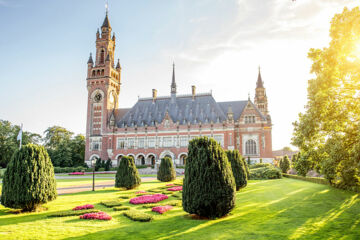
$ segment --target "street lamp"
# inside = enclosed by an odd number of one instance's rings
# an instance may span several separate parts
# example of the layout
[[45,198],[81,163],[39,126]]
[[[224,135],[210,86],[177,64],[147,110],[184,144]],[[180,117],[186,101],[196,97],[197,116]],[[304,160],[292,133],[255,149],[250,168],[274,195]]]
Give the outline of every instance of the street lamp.
[[95,170],[96,158],[94,158],[96,157],[92,158],[91,162],[93,167],[93,180],[92,191],[95,191]]

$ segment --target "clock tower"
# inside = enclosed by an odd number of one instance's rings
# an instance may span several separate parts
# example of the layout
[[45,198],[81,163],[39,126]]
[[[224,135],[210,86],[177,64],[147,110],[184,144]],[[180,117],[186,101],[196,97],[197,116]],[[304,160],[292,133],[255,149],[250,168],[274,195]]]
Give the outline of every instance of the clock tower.
[[120,92],[121,78],[121,68],[119,59],[115,67],[114,55],[115,51],[115,35],[112,31],[107,12],[104,21],[101,27],[101,33],[98,28],[96,35],[96,55],[93,57],[91,53],[88,61],[87,80],[88,97],[87,112],[86,139],[86,154],[85,159],[90,159],[91,161],[92,156],[104,159],[105,160],[110,156],[103,156],[104,152],[107,152],[102,150],[112,148],[111,140],[107,141],[103,136],[115,128],[115,111],[118,107],[118,97]]

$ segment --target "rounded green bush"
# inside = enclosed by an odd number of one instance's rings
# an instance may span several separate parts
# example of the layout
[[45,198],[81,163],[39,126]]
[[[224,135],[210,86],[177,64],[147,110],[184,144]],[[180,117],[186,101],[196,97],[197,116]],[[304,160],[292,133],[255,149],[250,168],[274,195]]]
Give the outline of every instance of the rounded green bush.
[[280,161],[280,167],[283,173],[287,173],[287,172],[290,168],[290,163],[289,159],[287,155],[284,156],[286,157],[283,157]]
[[242,156],[240,154],[238,150],[228,150],[226,152],[228,159],[231,164],[232,171],[234,176],[236,185],[236,189],[237,191],[242,188],[246,187],[247,183],[247,175],[244,163],[242,160]]
[[167,157],[163,158],[162,157],[158,172],[157,173],[157,178],[159,181],[166,182],[172,181],[176,179],[176,174],[174,166],[172,161],[171,158]]
[[31,144],[23,146],[20,150],[16,150],[11,159],[8,165],[4,175],[1,199],[1,204],[6,207],[20,209],[27,211],[34,211],[40,205],[56,199],[57,195],[56,187],[56,183],[53,166],[48,154],[44,147]]
[[115,182],[115,187],[122,187],[127,189],[131,189],[135,188],[140,185],[141,181],[141,179],[137,169],[134,162],[133,158],[127,156],[123,156],[121,160],[120,164],[117,170]]
[[201,216],[211,218],[221,217],[229,213],[235,207],[235,198],[236,186],[230,163],[227,158],[226,154],[219,144],[214,139],[210,139],[206,137],[196,138],[189,142],[187,162],[185,168],[185,177],[183,181],[182,203],[184,211]]

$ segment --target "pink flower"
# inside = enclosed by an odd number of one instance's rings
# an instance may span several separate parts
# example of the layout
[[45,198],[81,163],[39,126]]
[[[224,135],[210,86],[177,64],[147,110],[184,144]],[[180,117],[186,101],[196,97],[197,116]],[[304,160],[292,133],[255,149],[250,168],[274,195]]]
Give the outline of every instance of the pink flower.
[[161,214],[162,214],[172,209],[174,207],[167,205],[165,206],[157,206],[152,208],[152,211],[157,212]]
[[73,211],[87,209],[93,209],[94,207],[94,206],[90,204],[85,204],[87,205],[78,206],[72,209]]
[[174,186],[176,187],[169,188],[168,191],[179,191],[183,190],[183,187],[181,186]]
[[163,200],[168,199],[168,196],[161,194],[156,194],[152,195],[145,195],[133,198],[130,201],[131,204],[140,204],[151,203],[155,203]]
[[69,173],[68,175],[84,175],[84,172],[71,172],[73,173]]
[[104,212],[97,212],[95,213],[90,213],[84,214],[80,216],[80,219],[89,219],[106,220],[110,220],[113,218],[106,213]]
[[147,192],[143,190],[141,191],[136,192],[136,194],[140,194],[145,193]]
[[172,183],[170,184],[166,184],[166,186],[174,186],[174,184]]

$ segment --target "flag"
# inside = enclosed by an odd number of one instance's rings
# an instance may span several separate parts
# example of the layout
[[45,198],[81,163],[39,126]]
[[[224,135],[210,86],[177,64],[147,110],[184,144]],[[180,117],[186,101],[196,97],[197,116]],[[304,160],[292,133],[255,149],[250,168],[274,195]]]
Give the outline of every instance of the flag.
[[18,148],[21,148],[22,140],[22,129],[23,125],[21,123],[21,127],[17,137],[17,141],[20,141],[20,147]]

